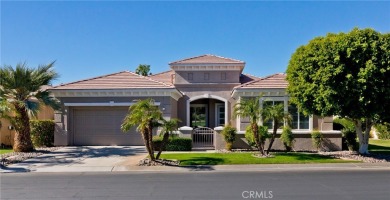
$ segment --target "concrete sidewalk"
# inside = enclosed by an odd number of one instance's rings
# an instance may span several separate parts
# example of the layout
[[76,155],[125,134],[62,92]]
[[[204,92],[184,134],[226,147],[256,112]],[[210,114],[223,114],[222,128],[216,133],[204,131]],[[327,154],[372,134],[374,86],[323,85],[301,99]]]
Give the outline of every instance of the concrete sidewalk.
[[271,171],[275,172],[280,171],[280,172],[287,171],[321,171],[344,170],[390,170],[390,163],[341,163],[333,164],[335,163],[315,164],[264,164],[242,165],[218,165],[212,166],[208,165],[200,166],[137,166],[133,164],[129,165],[123,164],[118,164],[106,166],[96,163],[95,164],[89,163],[89,166],[57,166],[53,167],[37,168],[34,170],[27,171],[19,170],[17,166],[12,166],[8,169],[4,169],[2,173],[29,172],[114,172],[123,172],[146,173],[180,173],[203,172],[260,172]]

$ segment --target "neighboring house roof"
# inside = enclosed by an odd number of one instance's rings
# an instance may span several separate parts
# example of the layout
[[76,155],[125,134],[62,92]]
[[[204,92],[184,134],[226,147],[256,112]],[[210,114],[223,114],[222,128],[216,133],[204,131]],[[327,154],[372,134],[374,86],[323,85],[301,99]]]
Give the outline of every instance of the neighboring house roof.
[[288,84],[287,80],[286,79],[286,74],[284,73],[278,73],[266,77],[251,81],[241,85],[235,87],[235,89],[253,89],[272,88],[287,88]]
[[205,54],[205,55],[198,56],[184,59],[176,61],[169,63],[170,65],[179,64],[245,64],[245,62],[239,60],[228,58],[223,57],[209,54]]
[[169,71],[166,71],[155,74],[150,75],[149,77],[153,79],[154,80],[166,83],[166,84],[173,85],[173,79],[172,75],[176,73],[172,70],[167,70]]
[[170,88],[174,88],[172,85],[152,79],[148,77],[142,76],[129,71],[124,71],[120,72],[107,75],[83,80],[60,85],[54,87],[50,90],[73,89],[143,89],[150,88],[154,89],[165,88],[163,89]]

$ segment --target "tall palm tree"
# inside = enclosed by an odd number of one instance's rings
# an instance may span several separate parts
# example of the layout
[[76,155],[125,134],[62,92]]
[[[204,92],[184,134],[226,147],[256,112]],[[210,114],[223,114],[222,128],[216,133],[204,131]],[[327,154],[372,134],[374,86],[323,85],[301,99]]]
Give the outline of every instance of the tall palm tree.
[[262,114],[263,120],[266,121],[272,120],[273,124],[273,132],[271,136],[270,141],[266,152],[268,155],[270,151],[275,140],[277,132],[277,129],[280,128],[279,123],[284,121],[288,116],[288,113],[284,111],[284,105],[282,104],[279,104],[271,106],[265,108],[263,113]]
[[49,92],[41,89],[42,86],[51,84],[52,81],[58,77],[58,75],[53,69],[54,62],[47,65],[40,65],[37,69],[30,68],[24,63],[17,64],[15,68],[8,65],[0,68],[0,101],[8,108],[10,112],[3,112],[2,117],[8,119],[15,128],[16,132],[14,139],[13,151],[18,152],[29,152],[34,150],[30,134],[30,118],[36,115],[39,109],[42,104],[52,107],[54,109],[59,109],[60,106],[57,100],[51,96]]
[[237,116],[244,117],[248,117],[255,142],[257,148],[263,156],[264,155],[265,155],[264,149],[264,145],[260,141],[262,136],[258,134],[259,127],[258,123],[263,112],[263,110],[260,105],[260,100],[262,96],[258,96],[260,97],[252,98],[242,99],[234,105],[234,111],[233,113],[236,118]]
[[162,152],[165,147],[166,144],[168,143],[169,137],[172,133],[174,131],[178,129],[178,123],[181,121],[178,119],[174,118],[169,120],[162,119],[161,121],[160,127],[162,127],[161,133],[163,137],[163,139],[160,146],[158,154],[156,155],[156,159],[160,159],[159,158]]
[[134,104],[129,107],[129,112],[125,118],[121,126],[121,130],[125,132],[129,131],[133,127],[137,125],[137,131],[141,133],[146,147],[151,160],[155,160],[153,143],[152,139],[153,135],[153,128],[155,128],[157,123],[162,117],[162,113],[157,106],[154,105],[154,100],[149,98],[144,100],[140,100]]

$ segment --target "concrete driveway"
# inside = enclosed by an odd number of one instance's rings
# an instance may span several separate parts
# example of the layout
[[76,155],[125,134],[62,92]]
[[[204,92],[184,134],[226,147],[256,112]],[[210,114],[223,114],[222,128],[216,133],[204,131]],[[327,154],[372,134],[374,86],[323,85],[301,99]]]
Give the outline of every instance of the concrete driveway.
[[29,159],[22,162],[10,165],[4,170],[10,172],[80,172],[113,171],[116,166],[135,166],[139,160],[144,158],[148,155],[144,146],[74,146],[72,147],[64,147],[50,153],[39,156],[35,158]]

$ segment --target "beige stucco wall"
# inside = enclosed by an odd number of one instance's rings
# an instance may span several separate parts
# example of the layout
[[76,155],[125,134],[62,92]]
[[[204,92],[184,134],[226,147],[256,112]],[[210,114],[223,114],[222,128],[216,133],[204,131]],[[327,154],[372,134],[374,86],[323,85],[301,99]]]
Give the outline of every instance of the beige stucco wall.
[[[175,84],[182,84],[201,83],[239,83],[240,73],[240,71],[177,71],[175,75]],[[192,80],[189,80],[189,74],[192,74]]]
[[[9,126],[11,125],[8,120],[2,119],[1,118],[2,126],[0,129],[0,144],[9,145],[13,145],[14,141],[15,130],[9,130]],[[54,112],[52,108],[46,106],[42,106],[41,110],[40,110],[35,118],[32,119],[36,119],[43,120],[46,119],[54,119]]]
[[140,100],[150,98],[154,99],[156,102],[160,102],[159,108],[162,110],[164,117],[169,118],[177,116],[177,111],[176,100],[171,97],[167,96],[161,96],[159,97],[68,97],[58,98],[61,102],[62,106],[62,110],[55,113],[56,130],[55,131],[55,141],[54,145],[61,146],[72,145],[72,141],[73,135],[72,131],[73,127],[72,122],[72,118],[74,107],[67,107],[63,105],[66,103],[108,103],[113,100],[116,103],[131,102],[135,102],[135,100]]
[[322,118],[318,116],[314,116],[313,119],[313,129],[326,131],[331,130],[333,130],[333,117],[326,117]]
[[[337,151],[342,150],[342,142],[341,133],[323,133],[324,137],[324,142],[323,142],[321,150],[324,151]],[[317,150],[313,145],[310,133],[295,133],[294,135],[295,141],[293,150],[296,151],[315,151]],[[248,145],[244,134],[237,134],[236,139],[236,140],[233,145],[233,148],[240,149],[250,149],[250,146]],[[272,147],[273,150],[285,150],[285,148],[283,144],[279,138],[280,138],[280,134],[278,134]],[[267,139],[266,146],[267,148],[268,146],[269,141]],[[222,146],[221,144],[220,147]]]

